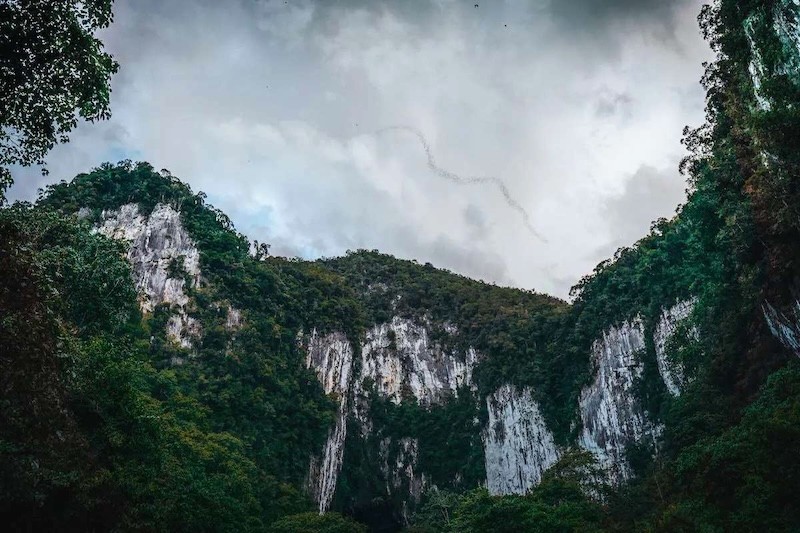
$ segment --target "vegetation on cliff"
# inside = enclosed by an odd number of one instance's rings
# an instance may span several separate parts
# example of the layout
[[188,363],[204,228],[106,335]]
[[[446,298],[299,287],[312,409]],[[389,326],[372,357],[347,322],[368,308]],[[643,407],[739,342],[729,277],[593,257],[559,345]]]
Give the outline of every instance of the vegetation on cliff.
[[[321,333],[343,331],[356,348],[367,329],[398,316],[427,322],[434,341],[458,354],[474,347],[483,355],[474,372],[476,391],[466,387],[440,405],[424,406],[409,398],[399,405],[375,395],[368,408],[373,432],[363,440],[357,428],[349,431],[334,507],[379,529],[398,528],[401,510],[408,513],[413,531],[716,531],[793,530],[800,527],[800,463],[793,454],[800,444],[800,364],[771,334],[762,315],[765,301],[784,308],[796,299],[800,269],[800,129],[800,52],[775,33],[775,20],[798,6],[782,0],[721,0],[701,13],[702,28],[718,55],[702,79],[707,91],[707,124],[684,133],[689,197],[671,220],[656,220],[649,235],[602,264],[574,287],[572,304],[540,294],[483,284],[436,268],[366,250],[312,262],[270,257],[235,230],[230,220],[174,176],[144,163],[109,164],[43,190],[37,205],[17,204],[0,210],[0,515],[13,530],[106,530],[357,531],[363,526],[336,514],[317,517],[304,489],[310,457],[321,449],[337,408],[306,363],[297,339],[315,328]],[[670,346],[670,356],[685,368],[686,384],[679,396],[670,395],[658,375],[655,347],[650,341],[641,355],[645,367],[636,391],[649,417],[664,427],[659,450],[631,448],[627,454],[637,476],[621,488],[601,484],[588,455],[568,452],[529,495],[494,497],[480,486],[485,475],[480,432],[486,422],[483,399],[503,384],[530,387],[559,445],[568,446],[580,430],[576,408],[581,389],[591,379],[590,345],[609,327],[638,316],[650,331],[664,308],[691,297],[696,301],[690,320],[698,333]],[[200,252],[201,283],[184,286],[190,301],[183,310],[201,326],[188,348],[167,337],[166,324],[176,309],[164,304],[149,313],[141,312],[123,246],[92,231],[104,212],[130,203],[147,215],[159,204],[173,205]],[[380,464],[393,460],[403,439],[414,439],[419,446],[417,467],[433,486],[416,509],[406,505],[404,490],[388,493]],[[242,312],[235,328],[226,322],[229,307]],[[105,76],[115,67],[104,54],[101,74]],[[173,263],[169,275],[184,276],[179,264]]]

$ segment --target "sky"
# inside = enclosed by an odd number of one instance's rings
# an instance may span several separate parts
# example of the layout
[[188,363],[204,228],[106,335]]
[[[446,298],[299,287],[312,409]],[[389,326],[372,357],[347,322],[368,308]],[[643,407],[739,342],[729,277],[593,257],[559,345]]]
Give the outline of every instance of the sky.
[[695,22],[702,3],[694,0],[409,0],[398,1],[312,0],[116,0],[114,24],[99,35],[122,67],[112,80],[111,120],[78,126],[68,144],[57,146],[47,158],[50,175],[43,178],[36,168],[15,169],[11,198],[33,200],[40,186],[88,171],[105,161],[143,160],[172,172],[229,215],[239,231],[271,246],[272,254],[314,259],[366,248],[424,262],[482,280],[566,297],[570,287],[621,246],[630,245],[647,233],[653,219],[672,216],[685,197],[685,181],[676,169],[685,152],[680,143],[682,127],[703,123],[702,62],[712,58]]

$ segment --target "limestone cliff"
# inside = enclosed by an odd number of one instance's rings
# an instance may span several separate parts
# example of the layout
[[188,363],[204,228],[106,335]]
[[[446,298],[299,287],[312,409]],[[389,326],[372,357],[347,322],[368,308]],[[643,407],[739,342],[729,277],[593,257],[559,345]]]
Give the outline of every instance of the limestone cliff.
[[[191,347],[192,339],[199,334],[199,325],[196,320],[188,315],[186,309],[189,299],[185,291],[187,281],[192,286],[197,286],[200,282],[199,250],[182,225],[179,212],[170,205],[158,204],[148,216],[141,214],[138,205],[131,203],[114,210],[103,210],[97,231],[109,237],[129,242],[128,258],[133,268],[135,283],[140,295],[140,305],[143,311],[151,313],[158,304],[172,304],[175,310],[167,324],[167,335],[185,349]],[[170,271],[175,264],[186,276],[173,275]]]
[[[337,402],[336,416],[323,449],[309,461],[307,488],[321,513],[331,508],[343,464],[349,419],[354,421],[362,439],[376,433],[368,410],[374,394],[397,405],[411,401],[426,409],[449,402],[463,389],[473,395],[479,390],[473,374],[483,357],[473,346],[455,350],[446,340],[458,338],[459,329],[449,323],[435,323],[426,317],[411,318],[397,315],[366,329],[356,345],[342,332],[319,333],[316,329],[299,339],[309,369],[314,370],[326,394]],[[632,442],[656,446],[661,428],[642,407],[635,393],[635,384],[641,377],[647,335],[652,337],[659,372],[669,393],[678,395],[686,379],[681,364],[669,358],[669,341],[691,312],[696,301],[688,300],[663,308],[651,332],[646,330],[640,317],[609,328],[592,344],[593,379],[583,388],[576,411],[581,430],[574,444],[595,454],[613,482],[623,481],[632,475],[624,453]],[[186,349],[201,333],[199,323],[190,316],[190,299],[186,291],[203,283],[198,247],[182,225],[179,211],[167,204],[158,204],[149,215],[142,214],[136,204],[126,204],[114,210],[103,211],[96,231],[129,244],[128,253],[143,311],[151,312],[160,304],[171,305],[167,336]],[[540,482],[543,473],[557,461],[565,445],[557,445],[531,389],[505,384],[478,402],[485,402],[482,437],[486,485],[492,494],[523,494]],[[418,501],[431,482],[419,464],[420,444],[415,438],[397,438],[383,438],[378,447],[380,463],[375,475],[382,478],[387,493],[401,492],[402,503]],[[766,306],[765,312],[775,333],[791,347],[798,337],[789,318]],[[242,313],[228,304],[224,325],[229,330],[241,327]]]

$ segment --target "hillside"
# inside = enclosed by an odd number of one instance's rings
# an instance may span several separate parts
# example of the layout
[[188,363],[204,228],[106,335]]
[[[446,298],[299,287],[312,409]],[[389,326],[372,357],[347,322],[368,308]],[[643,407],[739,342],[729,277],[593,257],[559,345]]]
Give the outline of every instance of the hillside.
[[788,531],[800,528],[800,463],[794,455],[800,443],[800,219],[800,119],[800,7],[795,0],[729,1],[704,10],[700,21],[718,56],[702,80],[708,92],[707,124],[685,132],[688,199],[672,219],[654,221],[650,234],[599,265],[574,287],[572,304],[538,293],[487,284],[427,265],[365,250],[311,262],[274,256],[236,231],[228,217],[177,178],[146,163],[108,164],[45,189],[35,205],[20,204],[0,209],[0,325],[5,348],[0,361],[0,513],[12,529],[31,530],[412,531]]

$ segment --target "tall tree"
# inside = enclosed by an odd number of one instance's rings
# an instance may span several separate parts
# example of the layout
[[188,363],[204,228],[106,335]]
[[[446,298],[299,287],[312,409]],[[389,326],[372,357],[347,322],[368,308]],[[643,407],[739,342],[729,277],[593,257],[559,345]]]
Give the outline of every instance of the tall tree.
[[10,165],[41,165],[43,173],[47,172],[44,161],[45,154],[58,143],[68,142],[68,134],[77,124],[79,117],[89,121],[109,118],[110,78],[119,68],[113,57],[103,51],[103,43],[94,36],[96,31],[109,25],[112,20],[112,0],[0,0],[0,203],[4,200],[5,189],[11,184]]

